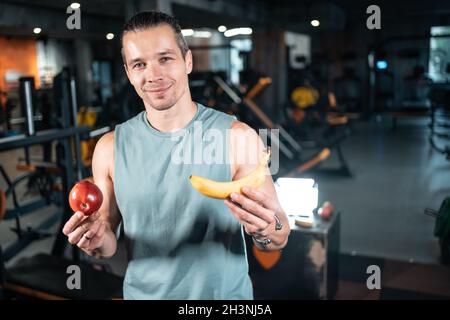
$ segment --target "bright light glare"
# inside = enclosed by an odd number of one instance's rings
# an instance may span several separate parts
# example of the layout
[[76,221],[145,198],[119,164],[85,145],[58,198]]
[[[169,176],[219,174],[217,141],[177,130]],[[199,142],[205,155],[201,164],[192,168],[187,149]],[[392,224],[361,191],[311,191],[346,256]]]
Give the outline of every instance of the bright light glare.
[[210,31],[194,31],[193,37],[198,38],[210,38],[212,34],[211,33]]
[[318,187],[313,179],[295,178],[278,178],[275,184],[278,198],[283,209],[287,215],[291,215],[298,216],[298,215],[312,217],[313,215],[313,211],[318,205]]
[[187,37],[188,36],[192,36],[194,34],[194,30],[192,29],[183,29],[182,32],[183,36]]
[[246,28],[246,27],[244,28],[238,28],[230,29],[224,32],[224,36],[227,37],[231,37],[239,35],[248,35],[252,34],[252,29],[250,28]]
[[381,61],[377,61],[376,65],[378,69],[384,70],[382,69],[387,69],[388,65],[387,61],[383,60],[379,60]]

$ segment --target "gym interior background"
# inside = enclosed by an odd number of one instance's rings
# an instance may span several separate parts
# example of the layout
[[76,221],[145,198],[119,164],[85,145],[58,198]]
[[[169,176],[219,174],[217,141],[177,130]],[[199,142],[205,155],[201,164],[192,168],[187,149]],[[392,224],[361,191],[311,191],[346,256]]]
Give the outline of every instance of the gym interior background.
[[[266,253],[255,250],[247,238],[250,274],[256,299],[450,299],[450,200],[444,201],[450,194],[450,2],[436,0],[381,1],[333,0],[318,1],[286,0],[189,0],[108,0],[77,1],[18,0],[0,2],[0,172],[0,248],[0,296],[4,299],[120,299],[122,282],[127,262],[122,240],[117,254],[109,260],[96,260],[81,253],[68,243],[60,228],[71,214],[66,198],[75,181],[91,176],[92,152],[99,138],[142,110],[143,105],[126,78],[120,53],[120,35],[124,22],[135,12],[155,9],[173,14],[179,21],[194,58],[194,70],[189,79],[193,100],[233,115],[256,129],[278,129],[279,135],[267,141],[280,150],[280,170],[274,177],[282,203],[292,222],[292,231],[288,245],[282,252]],[[67,288],[67,266],[76,264],[82,268],[82,291]],[[323,202],[330,202],[334,209],[330,218],[323,217]]]

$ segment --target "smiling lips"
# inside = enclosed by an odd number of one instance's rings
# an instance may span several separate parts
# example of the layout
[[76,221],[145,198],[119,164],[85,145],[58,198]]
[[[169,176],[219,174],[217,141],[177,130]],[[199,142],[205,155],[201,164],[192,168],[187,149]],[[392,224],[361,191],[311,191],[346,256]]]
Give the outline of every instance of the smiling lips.
[[170,84],[169,86],[153,88],[149,89],[145,89],[144,87],[144,91],[146,92],[158,94],[161,94],[167,91],[171,86]]

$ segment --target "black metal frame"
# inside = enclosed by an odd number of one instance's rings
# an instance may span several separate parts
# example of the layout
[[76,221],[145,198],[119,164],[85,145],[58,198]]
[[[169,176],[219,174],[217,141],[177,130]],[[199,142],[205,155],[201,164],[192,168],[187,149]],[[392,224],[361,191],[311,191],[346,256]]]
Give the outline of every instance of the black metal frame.
[[[57,166],[60,170],[62,181],[62,194],[66,196],[77,179],[81,179],[80,138],[89,138],[90,128],[86,126],[78,127],[76,123],[77,108],[75,80],[68,69],[64,69],[55,79],[55,86],[57,102],[60,107],[62,128],[37,131],[27,129],[27,133],[0,139],[0,152],[23,148],[27,150],[31,146],[57,141],[56,149],[57,155]],[[5,250],[3,258],[6,262],[34,240],[40,237],[44,229],[62,217],[58,230],[57,236],[52,249],[52,255],[62,256],[68,240],[63,238],[62,229],[65,223],[70,217],[72,213],[68,200],[63,195],[62,204],[62,212],[57,212],[34,230],[28,230],[22,233],[20,226],[20,221],[16,221],[19,234],[19,240]],[[6,182],[12,189],[13,200],[15,207],[19,209],[20,213],[27,213],[44,205],[38,201],[22,208],[19,207],[14,189],[14,183],[33,176],[33,174],[25,174],[15,182],[10,181],[3,169],[1,169]],[[27,117],[33,117],[32,103],[33,92],[28,92],[29,98],[24,101],[27,106]],[[73,259],[78,262],[79,252],[74,248],[73,253]],[[25,78],[21,81],[23,88],[30,79]],[[72,150],[72,138],[75,143],[75,158]],[[8,213],[12,215],[17,212],[12,211]],[[26,157],[26,162],[29,163],[29,157]],[[75,169],[77,177],[73,174]]]
[[[76,84],[73,76],[68,69],[64,69],[55,79],[55,86],[54,86],[56,102],[60,107],[60,116],[62,128],[38,131],[30,135],[23,134],[0,139],[0,152],[22,148],[26,150],[29,146],[45,144],[51,142],[56,142],[57,174],[61,177],[62,183],[61,199],[57,200],[60,207],[53,215],[44,221],[35,229],[29,229],[22,233],[17,241],[2,251],[0,246],[0,297],[9,294],[3,285],[6,281],[5,276],[4,264],[34,240],[49,236],[46,230],[59,221],[59,225],[52,248],[50,257],[63,259],[64,254],[68,241],[62,230],[67,220],[73,215],[67,197],[73,184],[82,178],[85,169],[81,162],[80,147],[80,140],[87,139],[101,135],[109,131],[109,127],[93,130],[86,126],[77,127],[77,115]],[[80,251],[76,246],[72,246],[72,262],[76,264],[80,263]],[[29,206],[23,206],[20,213],[30,211],[40,203],[34,203]],[[32,178],[35,173],[24,174],[20,179]],[[4,172],[9,185],[13,187],[16,182],[11,182]],[[16,203],[14,187],[11,192]],[[18,212],[11,211],[11,215]]]

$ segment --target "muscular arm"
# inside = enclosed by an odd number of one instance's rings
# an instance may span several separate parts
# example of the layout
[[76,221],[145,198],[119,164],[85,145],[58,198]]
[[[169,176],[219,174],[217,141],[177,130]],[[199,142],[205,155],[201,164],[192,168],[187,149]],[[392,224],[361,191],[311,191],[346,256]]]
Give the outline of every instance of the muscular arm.
[[[269,238],[272,242],[264,248],[258,243],[254,241],[256,245],[262,249],[269,250],[280,250],[286,245],[290,231],[289,222],[285,213],[282,209],[277,197],[273,181],[268,168],[266,168],[266,179],[264,185],[257,190],[250,188],[244,188],[243,194],[235,194],[233,198],[233,202],[225,199],[225,203],[238,220],[243,224],[245,230],[248,234],[253,235],[259,239],[264,239]],[[237,180],[247,175],[257,167],[265,149],[263,142],[255,131],[247,125],[238,121],[232,123],[230,138],[230,154],[232,166],[231,167],[233,180]],[[276,221],[274,215],[276,215],[284,226],[281,230],[275,230]],[[241,206],[236,206],[236,201]]]
[[106,225],[105,232],[105,237],[102,246],[95,250],[94,254],[99,257],[106,258],[113,256],[115,254],[117,246],[116,231],[121,220],[121,216],[115,198],[113,181],[114,171],[114,132],[110,132],[102,137],[97,144],[93,156],[92,167],[94,180],[96,184],[101,190],[103,194],[103,202],[99,212]]

